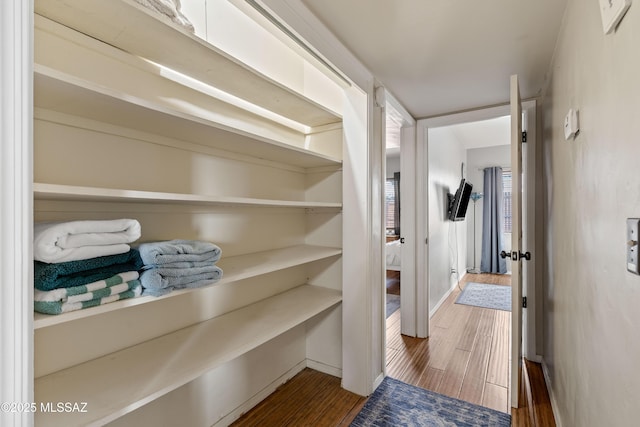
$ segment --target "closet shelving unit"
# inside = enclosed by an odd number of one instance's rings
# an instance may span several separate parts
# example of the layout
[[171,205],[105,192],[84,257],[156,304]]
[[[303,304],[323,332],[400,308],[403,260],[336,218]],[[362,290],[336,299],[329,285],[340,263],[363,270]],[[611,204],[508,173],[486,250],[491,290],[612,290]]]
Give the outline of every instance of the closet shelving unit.
[[[341,116],[254,70],[203,40],[188,33],[130,0],[35,0],[36,30],[34,90],[35,102],[35,172],[34,195],[36,220],[76,219],[103,212],[109,215],[140,213],[144,241],[168,238],[161,220],[204,217],[219,227],[234,229],[236,219],[265,217],[265,228],[284,229],[279,223],[294,220],[293,232],[270,246],[237,243],[230,255],[222,257],[223,279],[203,289],[176,291],[159,298],[140,297],[55,316],[35,314],[36,344],[35,398],[37,402],[89,402],[87,413],[36,413],[36,425],[100,425],[116,420],[288,331],[330,311],[341,303],[341,155],[313,144],[314,134],[341,142]],[[162,181],[140,179],[173,156],[184,156],[184,152],[227,170],[246,170],[258,176],[268,169],[278,186],[296,176],[290,188],[268,188],[269,184],[231,185],[231,192],[199,191],[184,185],[165,187]],[[173,327],[158,307],[198,294],[200,299],[216,297],[216,290],[242,282],[245,289],[251,289],[251,279],[263,283],[269,275],[309,268],[302,276],[313,279],[292,285],[269,284],[254,295],[243,295],[242,303],[231,303],[202,314],[203,318]],[[105,323],[126,325],[140,321],[142,311],[156,317],[148,321],[161,323],[149,332],[134,331],[122,344],[110,337],[106,343],[86,342],[79,336],[73,357],[63,354],[41,363],[54,349],[52,344],[61,336],[82,331],[82,322],[101,323],[96,320],[106,315]],[[140,161],[143,172],[129,176],[125,165],[112,176],[104,176],[110,162],[110,152],[118,149],[123,140],[138,150],[158,150],[163,155],[149,154],[149,166]],[[155,63],[179,72],[244,101],[222,99],[185,81],[166,77]],[[114,145],[105,148],[92,141],[75,145],[66,141],[91,136]],[[220,179],[222,175],[206,163],[205,180]],[[96,149],[100,162],[87,166],[87,155]],[[100,55],[79,64],[88,51]],[[243,108],[245,100],[260,107],[256,110]],[[196,228],[192,237],[209,236]],[[51,158],[59,170],[44,165]],[[300,236],[300,224],[306,224],[307,231]],[[339,336],[330,346],[341,346]],[[102,72],[105,63],[114,70]],[[95,172],[84,178],[82,170]],[[134,81],[144,76],[144,84]],[[300,273],[290,273],[295,281]]]
[[[213,285],[220,285],[234,282],[292,267],[340,255],[341,249],[307,245],[300,245],[282,249],[241,255],[223,259],[218,264],[224,271],[224,277]],[[141,304],[152,303],[160,300],[179,296],[193,290],[177,290],[159,297],[141,297],[123,300],[87,309],[70,312],[62,315],[51,315],[35,313],[34,328],[37,329],[69,322],[91,316]]]
[[[178,331],[41,378],[36,380],[36,402],[89,402],[86,413],[36,413],[36,424],[41,425],[66,427],[74,425],[102,425],[112,421],[195,379],[207,371],[247,352],[340,302],[340,296],[331,290],[314,286],[304,285],[290,291],[261,301],[246,307]],[[176,357],[174,349],[180,349],[180,357]]]
[[119,0],[106,2],[101,0],[36,0],[35,13],[130,53],[138,55],[199,80],[275,113],[313,127],[336,122],[336,115],[314,102],[276,82],[254,69],[249,68],[236,59],[160,16],[156,16],[132,0]]

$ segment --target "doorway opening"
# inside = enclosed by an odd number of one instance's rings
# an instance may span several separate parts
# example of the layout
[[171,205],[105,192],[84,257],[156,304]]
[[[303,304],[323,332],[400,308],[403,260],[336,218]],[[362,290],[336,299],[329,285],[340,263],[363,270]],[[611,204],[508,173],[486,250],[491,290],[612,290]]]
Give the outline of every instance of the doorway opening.
[[[386,172],[385,187],[385,205],[384,209],[385,217],[385,288],[386,308],[385,314],[387,322],[391,321],[400,322],[401,298],[400,294],[401,286],[402,253],[401,232],[401,188],[400,184],[401,170],[401,163],[400,159],[402,122],[394,110],[387,107],[385,117],[385,157],[386,161],[385,168]],[[392,320],[389,320],[392,315]]]
[[[490,120],[439,128],[429,129],[428,148],[429,152],[428,165],[429,176],[427,180],[429,233],[429,284],[438,282],[442,286],[430,288],[431,300],[435,302],[428,312],[432,316],[431,335],[427,340],[400,334],[400,316],[390,316],[387,323],[387,375],[403,381],[444,394],[507,412],[509,408],[508,393],[510,320],[506,314],[493,310],[455,304],[455,300],[468,281],[467,270],[473,269],[473,210],[468,208],[465,221],[453,222],[447,219],[447,194],[454,193],[462,177],[473,183],[476,191],[482,188],[482,167],[500,158],[505,169],[509,166],[510,158],[509,134],[509,119],[503,117]],[[509,278],[478,273],[472,281],[508,285]],[[392,158],[387,163],[387,178],[394,164]],[[484,145],[478,135],[483,133],[487,134]],[[476,219],[481,225],[481,218],[476,207]],[[441,288],[441,298],[433,298]],[[461,142],[469,134],[468,141]]]
[[[428,130],[428,192],[429,268],[428,277],[430,301],[429,311],[431,316],[461,279],[469,272],[484,272],[505,273],[511,270],[508,261],[501,269],[494,265],[495,261],[489,256],[498,245],[497,252],[511,250],[511,178],[510,116],[501,117],[434,128]],[[462,179],[473,186],[464,221],[450,221],[447,215],[447,195],[455,192]],[[499,184],[499,191],[485,191],[485,185]],[[498,175],[489,177],[484,174],[495,172],[489,168],[496,168]]]
[[[481,215],[482,203],[476,200],[475,215],[471,203],[466,220],[467,224],[441,227],[439,236],[430,227],[431,217],[446,218],[446,195],[457,187],[462,176],[478,182],[475,187],[476,191],[483,186],[484,167],[503,166],[502,187],[507,187],[510,161],[510,132],[509,105],[429,119],[418,120],[416,128],[416,142],[411,155],[415,160],[413,174],[407,173],[405,168],[400,167],[405,181],[413,179],[416,199],[412,201],[415,211],[414,222],[403,223],[402,236],[415,235],[415,287],[413,295],[415,306],[415,334],[394,334],[387,329],[387,359],[386,370],[388,375],[427,388],[450,387],[450,391],[462,399],[470,388],[476,391],[468,400],[502,410],[508,411],[511,404],[511,376],[509,366],[511,342],[509,312],[505,311],[488,316],[475,307],[458,317],[452,307],[462,307],[454,302],[457,296],[469,281],[505,286],[509,284],[509,274],[493,276],[472,276],[480,271],[482,234]],[[463,126],[486,121],[485,125],[498,125],[501,120],[507,125],[505,142],[499,144],[495,141],[482,147],[459,148],[459,156],[441,158],[438,167],[450,161],[452,182],[429,180],[430,163],[437,160],[436,150],[429,145],[446,126],[459,125],[458,129],[448,129],[449,133],[464,132]],[[535,196],[535,126],[529,126],[529,146],[523,148],[523,174],[525,241],[527,234],[532,236],[533,221],[527,221],[527,213],[533,212]],[[532,349],[535,354],[535,309],[524,315],[523,332],[523,348],[525,356],[532,361]],[[528,276],[524,292],[535,303],[535,281],[530,277],[534,270],[531,263],[524,266],[524,276]],[[535,123],[535,101],[523,102],[526,123]],[[440,294],[431,287],[432,271],[443,266]],[[435,262],[431,251],[437,252],[437,238],[442,242],[441,262]],[[509,229],[503,228],[504,251],[510,250]],[[491,160],[491,165],[481,163],[480,149],[486,150],[485,158]],[[466,368],[483,366],[484,377]],[[503,223],[508,224],[509,209],[503,209]],[[504,162],[498,154],[499,145],[504,145]],[[481,139],[479,129],[472,133],[474,141]],[[445,145],[439,149],[446,153],[454,148]],[[489,362],[492,345],[497,355]],[[488,345],[489,353],[475,351]],[[412,283],[402,283],[403,293]],[[441,199],[431,201],[432,193]],[[527,344],[528,336],[534,339]],[[509,198],[509,194],[503,194],[503,198]],[[408,157],[401,153],[401,159]],[[493,334],[494,329],[502,331]]]
[[[510,288],[511,279],[507,265],[494,265],[496,252],[510,249],[510,236],[505,228],[505,214],[511,211],[509,198],[504,193],[504,182],[511,167],[510,116],[502,116],[488,119],[429,128],[427,137],[428,229],[429,245],[428,260],[429,312],[430,316],[429,333],[431,359],[423,383],[431,385],[434,391],[504,412],[510,412],[509,390],[511,318],[510,311],[484,305],[487,301],[482,295],[496,290],[503,300],[501,306],[510,309],[512,296],[503,288]],[[471,195],[463,221],[450,221],[448,214],[447,195],[454,193],[463,179],[472,186]],[[475,299],[460,301],[463,291],[474,292]],[[499,186],[500,192],[491,191]]]

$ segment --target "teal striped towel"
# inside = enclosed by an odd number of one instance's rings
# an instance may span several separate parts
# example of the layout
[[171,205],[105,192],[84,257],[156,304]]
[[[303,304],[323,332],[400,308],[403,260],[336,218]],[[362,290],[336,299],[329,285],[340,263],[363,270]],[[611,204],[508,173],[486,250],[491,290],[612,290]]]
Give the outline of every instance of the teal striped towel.
[[142,291],[141,285],[138,279],[139,275],[138,271],[132,271],[119,274],[103,280],[84,285],[68,288],[57,289],[50,291],[41,291],[35,288],[34,295],[34,310],[46,314],[59,314],[104,304],[123,299],[136,297],[140,295]]
[[143,264],[139,253],[136,249],[132,249],[128,252],[123,254],[119,254],[76,261],[50,264],[34,261],[34,287],[42,291],[50,291],[57,288],[64,288],[75,287],[107,279],[122,272],[141,270]]

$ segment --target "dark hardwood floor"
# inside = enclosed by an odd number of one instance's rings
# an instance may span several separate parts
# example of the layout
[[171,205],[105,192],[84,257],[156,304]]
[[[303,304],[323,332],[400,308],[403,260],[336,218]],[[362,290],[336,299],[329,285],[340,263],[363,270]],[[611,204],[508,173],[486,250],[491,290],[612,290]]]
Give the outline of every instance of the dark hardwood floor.
[[366,398],[347,391],[341,388],[339,378],[306,368],[234,423],[233,426],[258,426],[262,427],[275,426],[348,426],[364,404]]
[[[430,326],[431,336],[427,339],[418,339],[400,335],[400,311],[396,311],[387,320],[387,375],[413,385],[512,414],[512,426],[527,427],[554,427],[555,423],[540,364],[525,361],[520,393],[522,406],[517,409],[510,408],[509,378],[510,312],[454,304],[460,290],[456,289],[432,317]],[[367,399],[340,388],[340,379],[308,369],[305,369],[237,421],[233,426],[348,426]],[[469,282],[490,283],[509,285],[510,278],[506,276],[467,274],[460,287]],[[393,291],[399,290],[399,283],[387,287]]]
[[400,271],[386,270],[386,292],[389,294],[400,295]]

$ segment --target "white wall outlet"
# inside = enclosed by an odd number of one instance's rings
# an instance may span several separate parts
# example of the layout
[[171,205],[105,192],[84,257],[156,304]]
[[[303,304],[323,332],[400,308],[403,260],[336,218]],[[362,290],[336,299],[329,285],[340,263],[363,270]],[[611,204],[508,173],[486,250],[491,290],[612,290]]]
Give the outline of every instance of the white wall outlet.
[[570,109],[565,118],[564,123],[564,135],[566,140],[567,140],[577,135],[579,131],[579,127],[577,110]]
[[636,218],[627,218],[627,231],[626,235],[627,241],[627,270],[635,274],[640,275],[639,262],[638,263],[639,241],[640,219]]
[[623,17],[631,4],[631,0],[599,0],[604,33],[607,34],[611,33],[616,27]]

